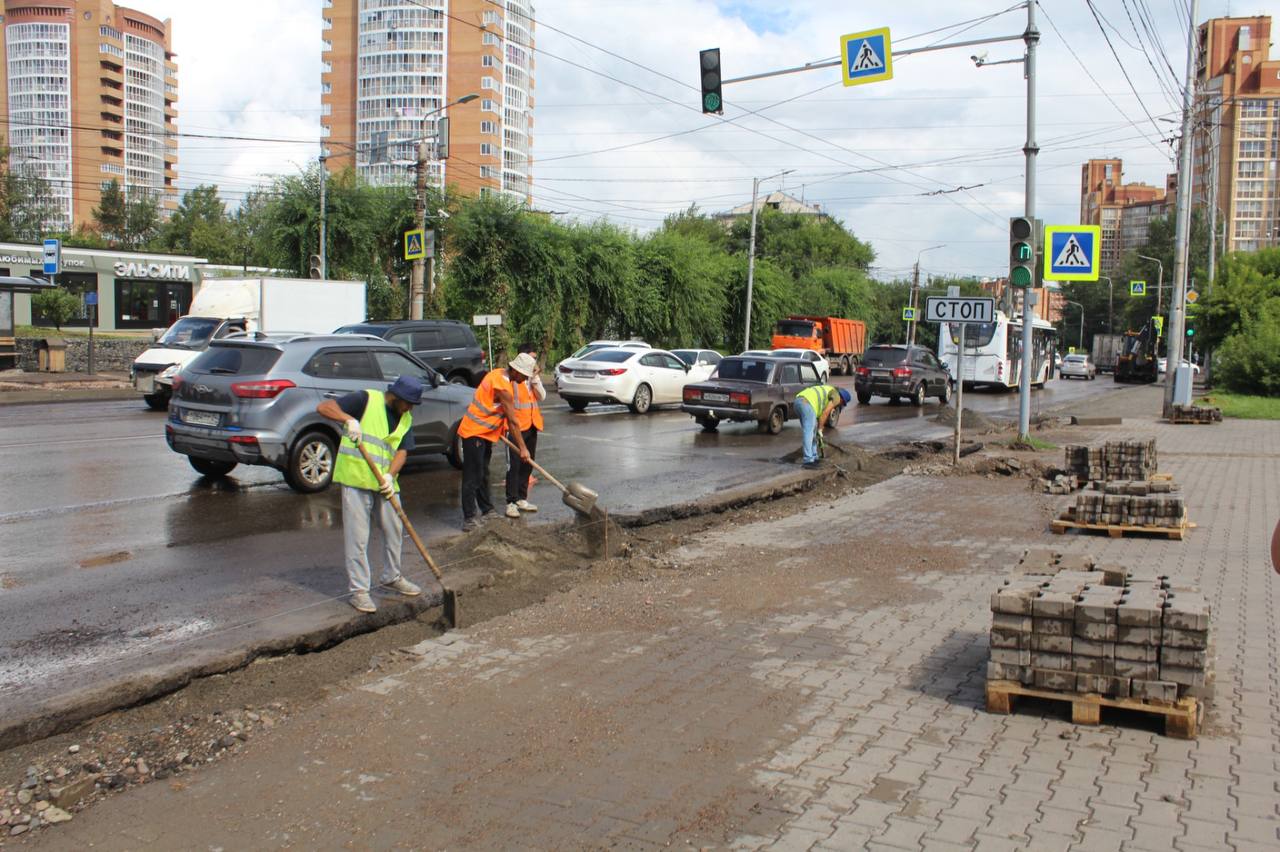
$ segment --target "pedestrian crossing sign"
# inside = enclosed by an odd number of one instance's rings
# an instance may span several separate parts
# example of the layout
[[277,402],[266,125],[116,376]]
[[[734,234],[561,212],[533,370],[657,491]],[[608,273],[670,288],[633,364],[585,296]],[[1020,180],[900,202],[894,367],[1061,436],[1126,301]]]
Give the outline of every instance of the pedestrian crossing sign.
[[404,232],[404,256],[405,260],[418,260],[426,258],[426,242],[424,229],[415,229]]
[[913,307],[904,307],[902,310],[902,320],[908,322],[912,322],[917,320],[917,313],[918,309]]
[[890,32],[888,27],[841,36],[842,68],[843,83],[846,87],[891,79],[893,77]]
[[1043,276],[1046,280],[1065,281],[1095,281],[1099,279],[1099,259],[1101,244],[1101,230],[1099,226],[1078,225],[1046,226]]
[[1143,280],[1130,281],[1130,293],[1131,297],[1145,297],[1147,282]]

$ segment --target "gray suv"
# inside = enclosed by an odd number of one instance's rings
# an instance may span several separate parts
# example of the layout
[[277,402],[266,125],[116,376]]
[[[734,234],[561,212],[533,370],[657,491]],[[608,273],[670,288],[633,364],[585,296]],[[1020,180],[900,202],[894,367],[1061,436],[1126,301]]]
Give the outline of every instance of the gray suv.
[[411,462],[432,454],[443,453],[455,468],[462,468],[461,449],[456,429],[475,392],[467,387],[445,382],[440,374],[392,342],[371,336],[350,334],[289,336],[254,335],[221,339],[183,368],[175,379],[165,436],[171,449],[186,456],[195,471],[212,478],[224,477],[239,464],[266,465],[280,469],[291,488],[304,493],[323,491],[331,481],[340,434],[336,424],[315,413],[321,400],[373,388],[384,388],[402,373],[419,376],[426,387],[422,403],[413,409],[415,449]]

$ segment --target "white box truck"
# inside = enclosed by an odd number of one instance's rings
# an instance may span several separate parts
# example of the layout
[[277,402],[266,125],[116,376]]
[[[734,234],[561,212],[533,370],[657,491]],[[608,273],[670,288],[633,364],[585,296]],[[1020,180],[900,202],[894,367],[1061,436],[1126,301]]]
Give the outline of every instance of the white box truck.
[[1124,335],[1112,334],[1096,334],[1093,339],[1091,357],[1098,371],[1103,372],[1114,373],[1119,355],[1123,347]]
[[152,410],[167,410],[174,375],[214,340],[238,333],[269,332],[328,333],[341,326],[363,321],[366,315],[366,287],[365,282],[304,279],[254,278],[250,279],[215,279],[205,281],[195,295],[187,315],[180,318],[159,336],[155,345],[138,356],[131,369],[131,380]]

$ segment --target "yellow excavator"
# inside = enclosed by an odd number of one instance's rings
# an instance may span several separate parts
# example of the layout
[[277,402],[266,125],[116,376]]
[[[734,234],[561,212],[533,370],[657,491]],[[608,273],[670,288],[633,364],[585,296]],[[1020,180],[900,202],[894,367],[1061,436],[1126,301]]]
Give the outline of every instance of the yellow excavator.
[[1118,383],[1156,383],[1158,376],[1158,348],[1161,337],[1161,330],[1153,318],[1146,323],[1139,332],[1125,331],[1114,371],[1114,381]]

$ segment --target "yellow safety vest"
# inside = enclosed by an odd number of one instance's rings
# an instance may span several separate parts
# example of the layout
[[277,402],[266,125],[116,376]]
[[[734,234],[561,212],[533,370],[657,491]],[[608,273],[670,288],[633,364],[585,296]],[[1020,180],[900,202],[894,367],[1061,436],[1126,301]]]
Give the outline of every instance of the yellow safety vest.
[[[365,447],[382,474],[387,472],[404,436],[412,426],[412,415],[410,411],[402,415],[394,432],[389,431],[384,391],[367,390],[368,398],[363,416],[360,422]],[[335,482],[357,488],[374,491],[380,490],[380,483],[368,466],[354,442],[344,436],[340,445],[333,476]],[[394,484],[395,490],[399,491],[398,477]]]
[[819,418],[838,391],[835,387],[827,385],[816,385],[805,389],[797,394],[796,399],[806,401]]

